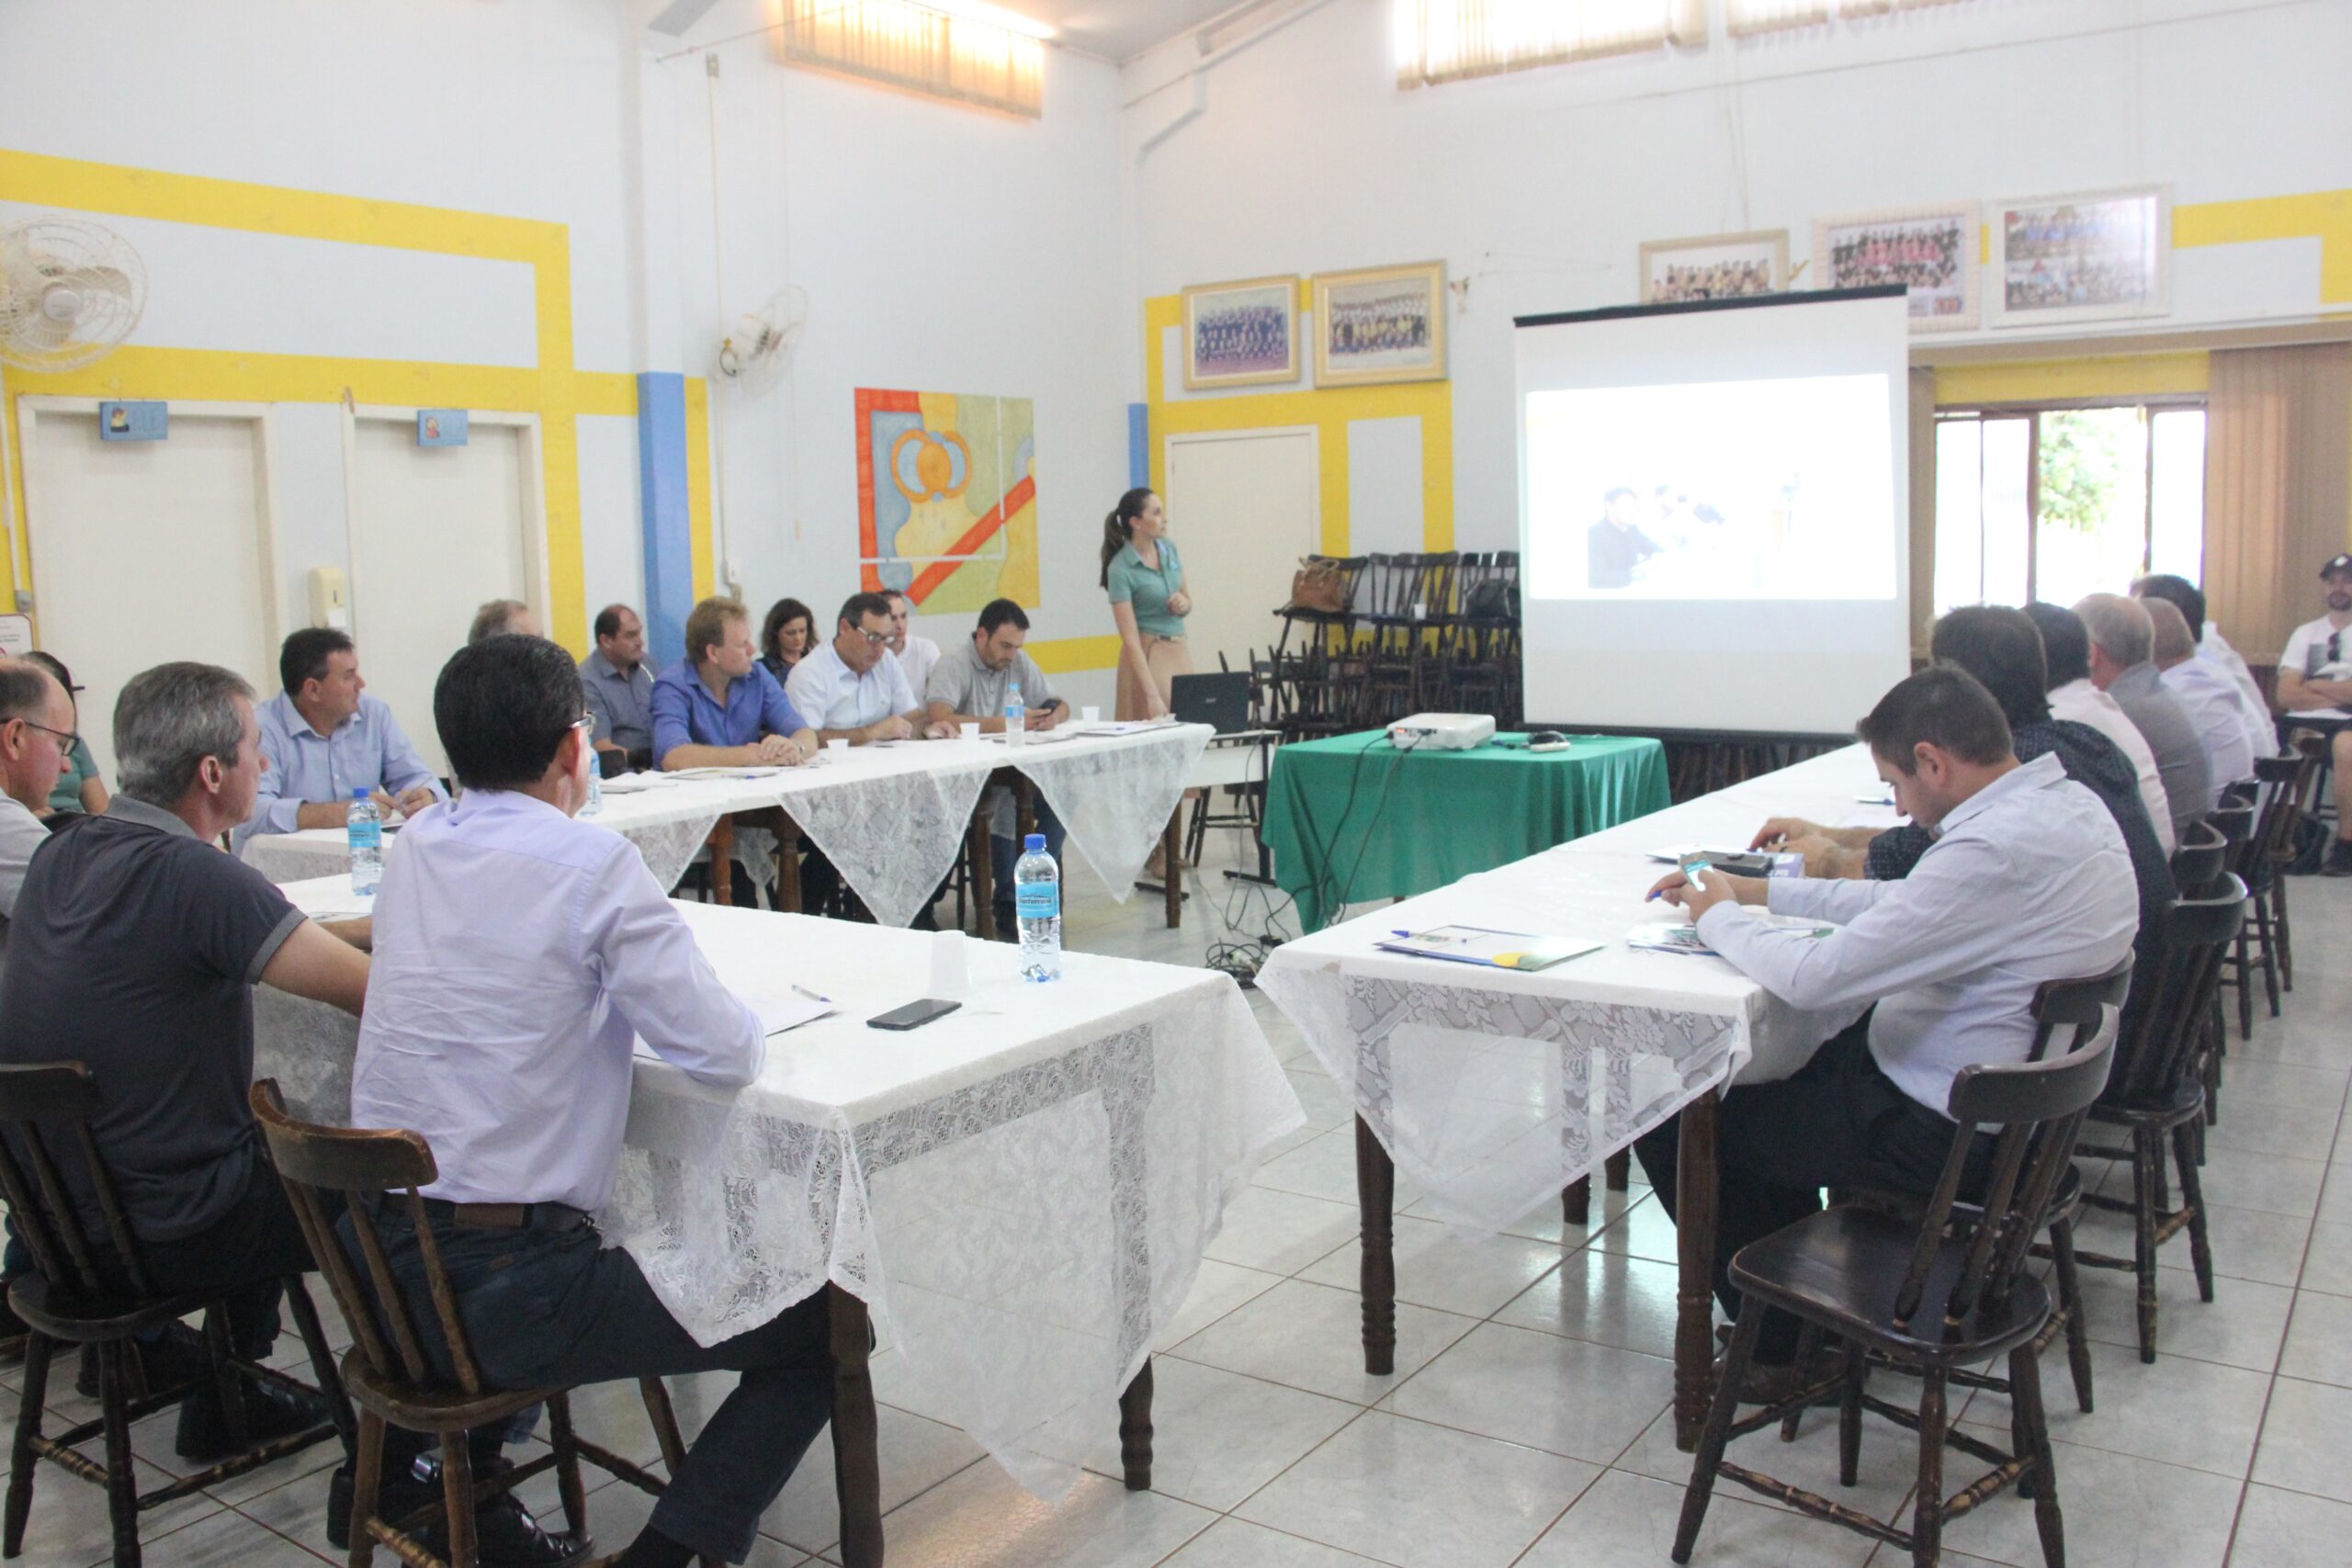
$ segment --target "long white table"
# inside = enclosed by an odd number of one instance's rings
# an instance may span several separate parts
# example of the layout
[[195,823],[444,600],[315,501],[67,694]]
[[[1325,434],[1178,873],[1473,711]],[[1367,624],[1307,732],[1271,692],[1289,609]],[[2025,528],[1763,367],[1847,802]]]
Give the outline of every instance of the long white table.
[[[1224,1210],[1271,1143],[1304,1123],[1300,1104],[1232,979],[1206,971],[1070,953],[1059,983],[1023,983],[1012,950],[971,942],[972,986],[960,1010],[914,1032],[881,1032],[863,1021],[925,993],[930,935],[684,901],[678,906],[718,976],[742,994],[780,994],[795,980],[834,999],[837,1014],[771,1038],[763,1074],[740,1093],[703,1089],[640,1047],[618,1184],[601,1223],[608,1242],[628,1247],[665,1304],[703,1344],[746,1330],[830,1284],[870,1311],[932,1410],[961,1425],[1033,1493],[1058,1498],[1185,1298]],[[358,1022],[339,1011],[263,987],[256,992],[256,1076],[277,1077],[297,1114],[334,1123],[346,1120]],[[353,908],[347,874],[287,887],[297,905],[326,914]]]
[[[1703,1187],[1682,1202],[1682,1322],[1678,1336],[1678,1413],[1701,1411],[1712,1345],[1708,1288],[1713,1240],[1713,1108],[1715,1091],[1736,1077],[1758,1081],[1792,1073],[1825,1038],[1859,1014],[1809,1014],[1787,1006],[1720,959],[1632,949],[1623,938],[1637,922],[1679,918],[1645,895],[1667,869],[1647,852],[1680,843],[1739,849],[1768,817],[1798,816],[1829,826],[1893,826],[1894,810],[1859,798],[1884,794],[1863,747],[1851,747],[1574,841],[1280,946],[1257,977],[1337,1081],[1351,1089],[1357,1109],[1365,1240],[1366,1370],[1385,1373],[1393,1364],[1393,1268],[1388,1259],[1388,1186],[1400,1168],[1448,1224],[1471,1235],[1496,1232],[1582,1179],[1606,1157],[1676,1115],[1686,1115],[1683,1154],[1704,1164]],[[1602,950],[1530,975],[1472,967],[1379,951],[1391,931],[1456,923],[1604,942]]]
[[[658,784],[608,788],[599,820],[635,841],[662,886],[673,887],[722,818],[780,810],[795,830],[821,849],[881,925],[906,926],[926,907],[961,850],[982,793],[993,773],[1010,769],[1027,780],[1069,829],[1069,841],[1122,902],[1200,764],[1209,727],[1172,725],[1119,734],[1076,734],[1012,746],[995,739],[906,742],[827,750],[810,764],[744,777],[691,780],[655,773]],[[345,832],[319,828],[288,834],[256,834],[243,846],[243,857],[281,885],[340,874],[348,868]],[[399,852],[396,830],[386,852]]]

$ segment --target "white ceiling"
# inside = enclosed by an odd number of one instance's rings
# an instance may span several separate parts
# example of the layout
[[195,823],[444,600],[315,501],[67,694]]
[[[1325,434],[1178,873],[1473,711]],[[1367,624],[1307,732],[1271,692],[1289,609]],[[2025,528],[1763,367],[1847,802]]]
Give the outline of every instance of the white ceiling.
[[1057,41],[1115,62],[1124,62],[1236,7],[1239,0],[993,0],[1001,7],[1055,27]]

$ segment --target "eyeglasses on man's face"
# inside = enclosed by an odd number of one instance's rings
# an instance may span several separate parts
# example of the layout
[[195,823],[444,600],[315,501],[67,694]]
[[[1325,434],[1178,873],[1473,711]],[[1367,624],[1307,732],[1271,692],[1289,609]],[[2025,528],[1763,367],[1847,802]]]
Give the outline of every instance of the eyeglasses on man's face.
[[81,745],[81,739],[77,732],[59,730],[27,718],[21,720],[28,728],[40,731],[51,737],[62,751],[71,752]]

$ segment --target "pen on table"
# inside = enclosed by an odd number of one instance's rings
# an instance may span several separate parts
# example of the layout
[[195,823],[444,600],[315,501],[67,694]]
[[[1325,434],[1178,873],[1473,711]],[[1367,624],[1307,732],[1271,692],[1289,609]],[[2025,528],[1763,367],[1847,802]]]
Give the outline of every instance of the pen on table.
[[789,987],[796,993],[807,999],[827,1005],[831,1005],[831,998],[817,994],[795,983]]

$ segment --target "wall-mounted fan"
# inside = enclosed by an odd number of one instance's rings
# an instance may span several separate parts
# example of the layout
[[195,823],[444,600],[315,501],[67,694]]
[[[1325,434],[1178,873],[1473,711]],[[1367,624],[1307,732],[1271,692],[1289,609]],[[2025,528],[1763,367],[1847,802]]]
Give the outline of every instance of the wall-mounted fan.
[[120,236],[99,224],[77,218],[45,214],[0,229],[0,361],[44,372],[77,368],[102,357],[124,342],[139,321],[146,297],[145,271],[135,251]]
[[807,319],[808,297],[797,286],[786,285],[760,310],[741,315],[718,352],[718,368],[729,384],[746,391],[757,391],[771,384],[780,371],[784,356],[800,333]]

